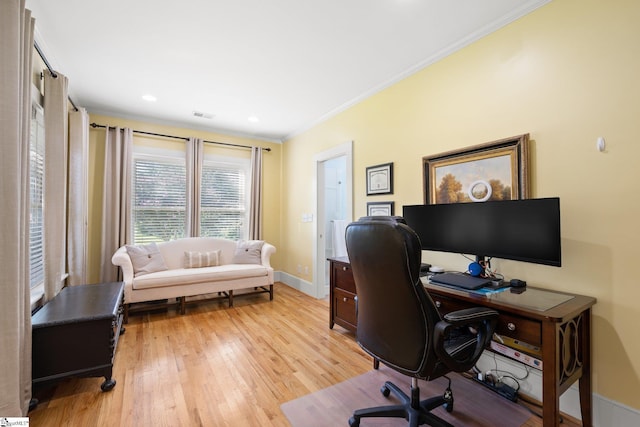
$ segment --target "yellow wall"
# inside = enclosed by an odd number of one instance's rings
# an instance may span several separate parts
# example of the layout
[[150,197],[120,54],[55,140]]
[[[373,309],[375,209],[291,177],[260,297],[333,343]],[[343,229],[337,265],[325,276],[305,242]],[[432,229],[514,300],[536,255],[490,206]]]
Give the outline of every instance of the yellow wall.
[[[640,318],[640,290],[635,255],[640,235],[640,203],[636,187],[639,177],[640,145],[636,139],[640,113],[640,1],[556,0],[514,23],[381,92],[325,122],[285,142],[283,152],[282,238],[279,248],[281,269],[296,276],[296,265],[312,265],[312,223],[301,223],[301,213],[312,212],[313,155],[349,140],[354,140],[354,219],[365,214],[366,201],[394,200],[398,214],[404,204],[423,203],[421,157],[529,132],[532,141],[531,160],[531,197],[559,196],[561,200],[563,261],[562,268],[496,260],[491,264],[508,277],[519,277],[536,286],[596,296],[593,321],[594,392],[640,410],[640,343],[637,326]],[[394,195],[365,197],[365,167],[386,162],[394,162]],[[460,256],[424,252],[424,261],[463,270],[469,262]],[[596,139],[602,135],[607,141],[606,153],[596,151]]]
[[[135,130],[185,137],[198,137],[206,140],[253,146],[269,147],[272,151],[263,153],[263,189],[264,193],[263,206],[264,211],[263,238],[276,246],[278,252],[270,259],[276,271],[281,269],[279,264],[280,254],[280,201],[281,195],[280,186],[282,145],[246,138],[223,135],[210,132],[197,131],[130,120],[101,116],[92,114],[89,121],[104,125],[129,127]],[[102,261],[100,256],[101,234],[102,190],[104,166],[104,129],[90,129],[89,172],[89,211],[88,234],[89,257],[88,268],[88,282],[93,283],[99,281],[100,267]],[[138,135],[134,134],[134,143],[176,149],[183,149],[184,143],[178,140]],[[232,156],[251,156],[248,150],[232,148],[213,148],[218,146],[206,145],[205,152],[214,151],[218,154]]]

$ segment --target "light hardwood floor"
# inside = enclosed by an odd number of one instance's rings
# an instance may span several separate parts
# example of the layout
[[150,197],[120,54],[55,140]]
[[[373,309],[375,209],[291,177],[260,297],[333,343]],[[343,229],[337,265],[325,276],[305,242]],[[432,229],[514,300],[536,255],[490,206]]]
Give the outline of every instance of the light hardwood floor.
[[[281,404],[364,373],[372,368],[372,360],[358,346],[352,334],[338,326],[329,330],[329,300],[316,300],[282,284],[276,283],[274,302],[262,295],[237,298],[232,309],[220,301],[188,305],[186,315],[180,315],[173,309],[131,315],[124,334],[119,342],[115,360],[114,374],[117,384],[111,392],[100,392],[102,378],[72,379],[64,381],[54,388],[38,394],[40,405],[28,414],[32,426],[289,426],[280,409]],[[540,420],[533,416],[526,426],[541,426]]]
[[329,314],[328,301],[311,298],[285,285],[277,283],[273,302],[263,295],[236,298],[232,309],[222,302],[209,302],[187,306],[187,313],[179,316],[174,309],[131,315],[118,344],[114,368],[115,388],[109,392],[100,392],[102,378],[73,379],[62,382],[50,396],[42,395],[39,406],[28,414],[31,426],[281,426],[289,425],[279,407],[282,403],[340,382],[371,369],[371,360],[359,347],[351,334],[337,326],[332,330],[328,328]]

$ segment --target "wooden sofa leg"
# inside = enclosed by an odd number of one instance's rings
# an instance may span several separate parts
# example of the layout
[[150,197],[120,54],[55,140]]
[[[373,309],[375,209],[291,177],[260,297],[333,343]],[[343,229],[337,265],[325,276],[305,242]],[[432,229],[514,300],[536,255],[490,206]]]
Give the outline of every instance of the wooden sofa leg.
[[184,297],[179,297],[180,307],[180,314],[183,315],[184,315],[186,311],[185,308],[186,302],[185,304],[186,297],[182,296]]
[[127,324],[128,323],[129,311],[129,305],[131,304],[124,304],[123,322],[123,323]]
[[274,285],[272,284],[269,285],[269,289],[270,301],[274,300],[273,299],[274,295],[273,289],[274,291]]
[[229,306],[229,307],[233,307],[233,290],[231,290],[228,292]]

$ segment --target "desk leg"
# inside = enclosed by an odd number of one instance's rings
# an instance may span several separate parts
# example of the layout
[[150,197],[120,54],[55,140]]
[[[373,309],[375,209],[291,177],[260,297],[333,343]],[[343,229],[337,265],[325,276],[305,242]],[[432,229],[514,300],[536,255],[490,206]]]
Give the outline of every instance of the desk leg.
[[542,377],[543,395],[542,399],[543,407],[543,427],[559,427],[560,416],[559,401],[560,396],[559,387],[560,351],[558,347],[559,335],[557,324],[553,322],[546,321],[542,323],[542,332],[543,366]]
[[592,427],[592,390],[591,375],[592,371],[591,366],[591,309],[589,308],[583,312],[581,331],[581,342],[580,346],[582,362],[582,375],[579,381],[579,389],[582,423],[583,427]]

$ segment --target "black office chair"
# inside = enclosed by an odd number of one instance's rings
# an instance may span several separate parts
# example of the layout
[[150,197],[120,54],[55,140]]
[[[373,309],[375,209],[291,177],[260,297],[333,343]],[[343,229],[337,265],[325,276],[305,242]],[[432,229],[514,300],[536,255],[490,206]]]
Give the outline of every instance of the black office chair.
[[398,217],[366,217],[348,225],[346,231],[346,244],[357,292],[357,340],[361,347],[378,361],[411,378],[410,398],[394,384],[388,381],[380,389],[385,398],[392,392],[401,400],[402,404],[355,410],[349,421],[350,427],[358,427],[362,417],[398,417],[407,419],[410,426],[427,425],[453,427],[448,423],[430,412],[442,404],[449,413],[453,410],[453,395],[449,385],[443,395],[420,401],[418,379],[430,381],[451,372],[465,372],[472,368],[491,339],[498,315],[496,311],[481,307],[462,310],[446,314],[443,319],[423,286],[419,276],[421,260],[421,244],[415,232]]

